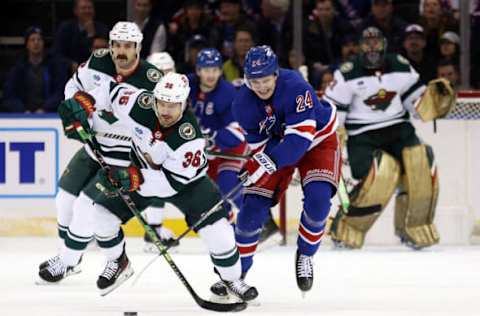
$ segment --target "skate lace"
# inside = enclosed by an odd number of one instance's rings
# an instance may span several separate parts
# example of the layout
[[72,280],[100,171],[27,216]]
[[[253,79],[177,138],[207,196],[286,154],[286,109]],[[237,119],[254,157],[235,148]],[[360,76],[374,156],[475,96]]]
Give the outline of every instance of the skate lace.
[[[56,276],[65,274],[66,270],[67,270],[67,266],[63,264],[63,263],[57,255],[58,258],[57,259],[53,258],[49,260],[49,266],[47,269],[52,276]],[[50,260],[51,260],[51,264],[50,265]]]
[[300,255],[298,259],[297,268],[297,275],[300,277],[304,277],[308,278],[313,277],[313,263],[311,259],[311,257],[304,255]]
[[113,278],[117,272],[118,270],[119,265],[117,261],[116,260],[114,261],[108,261],[104,270],[101,275],[101,277],[103,277],[109,280]]
[[241,295],[248,291],[250,288],[251,287],[242,280],[236,280],[234,281],[228,281],[227,283],[229,286],[230,290],[231,290],[236,293]]
[[47,260],[47,262],[48,266],[52,266],[61,259],[60,258],[58,255],[55,256]]

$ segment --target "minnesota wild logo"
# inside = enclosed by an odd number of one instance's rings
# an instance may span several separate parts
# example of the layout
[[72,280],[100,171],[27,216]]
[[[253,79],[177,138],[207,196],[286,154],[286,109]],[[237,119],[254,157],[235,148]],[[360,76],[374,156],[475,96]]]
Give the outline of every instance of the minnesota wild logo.
[[104,110],[103,109],[100,113],[99,117],[110,124],[112,124],[119,120],[117,119],[113,113],[113,112],[108,111]]
[[372,110],[380,110],[385,111],[388,106],[390,106],[392,99],[398,94],[394,91],[388,91],[384,89],[380,89],[377,93],[369,97],[365,100],[364,99],[364,103],[372,108]]

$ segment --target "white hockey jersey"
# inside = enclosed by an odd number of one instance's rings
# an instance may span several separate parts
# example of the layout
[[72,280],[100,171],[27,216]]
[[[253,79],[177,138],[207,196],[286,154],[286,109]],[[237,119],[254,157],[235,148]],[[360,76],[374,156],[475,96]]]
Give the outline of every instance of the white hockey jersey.
[[[108,49],[99,49],[92,54],[88,61],[82,64],[67,83],[65,89],[65,98],[71,98],[78,90],[90,92],[105,83],[116,82],[121,82],[132,90],[143,89],[152,90],[163,74],[156,68],[152,65],[142,60],[133,74],[127,77],[116,74],[116,70]],[[109,104],[103,104],[97,101],[96,106],[97,110],[93,115],[90,123],[93,129],[96,133],[96,138],[101,147],[100,150],[105,159],[108,164],[116,166],[128,166],[130,163],[130,129],[126,126],[113,115]],[[85,145],[85,148],[90,157],[95,160],[95,158],[89,147]]]
[[163,128],[159,125],[158,120],[152,108],[155,101],[152,91],[133,89],[124,84],[115,84],[111,83],[109,89],[98,88],[92,91],[92,95],[103,104],[110,104],[114,116],[131,130],[132,161],[140,168],[145,181],[137,192],[143,196],[170,197],[185,189],[187,185],[207,175],[207,160],[204,153],[205,142],[195,116],[190,110],[186,110],[179,122],[168,128]]
[[373,72],[363,67],[359,58],[341,65],[339,70],[334,72],[334,79],[325,91],[324,98],[336,105],[338,110],[339,122],[344,125],[349,135],[357,135],[369,130],[375,130],[409,120],[409,112],[415,113],[415,103],[423,93],[426,86],[421,82],[418,74],[404,57],[394,54],[387,54],[382,71]]

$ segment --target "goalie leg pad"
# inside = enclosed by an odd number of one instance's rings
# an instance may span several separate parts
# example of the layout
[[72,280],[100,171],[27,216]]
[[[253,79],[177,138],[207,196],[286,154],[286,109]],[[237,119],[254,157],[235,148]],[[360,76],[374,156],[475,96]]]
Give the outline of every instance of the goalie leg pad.
[[396,198],[395,211],[395,232],[400,238],[415,248],[421,248],[433,245],[439,242],[439,236],[433,221],[437,201],[438,197],[439,185],[437,169],[434,160],[433,152],[430,146],[423,144],[404,148],[402,154],[405,173],[402,178],[401,183],[401,191]]
[[385,152],[381,151],[377,151],[368,174],[353,191],[351,195],[351,204],[347,215],[339,211],[332,224],[330,234],[333,240],[349,248],[361,248],[364,242],[365,236],[368,231],[377,219],[389,201],[397,185],[400,175],[400,165],[397,160]]

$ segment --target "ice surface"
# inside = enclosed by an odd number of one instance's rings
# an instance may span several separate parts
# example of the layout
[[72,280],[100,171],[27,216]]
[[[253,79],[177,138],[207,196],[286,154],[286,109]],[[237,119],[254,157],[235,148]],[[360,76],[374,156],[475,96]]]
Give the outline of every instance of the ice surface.
[[[247,282],[258,287],[260,306],[252,306],[238,315],[320,315],[324,316],[431,315],[480,315],[480,247],[434,247],[428,250],[418,252],[402,247],[371,247],[358,251],[334,251],[328,246],[323,247],[315,257],[315,282],[313,288],[303,300],[295,282],[294,271],[294,246],[269,248],[257,254],[254,265],[248,276]],[[132,288],[132,282],[135,276],[106,297],[100,297],[95,284],[97,276],[103,269],[104,261],[102,253],[94,247],[89,248],[82,262],[83,273],[67,278],[58,285],[38,286],[33,283],[37,279],[38,263],[56,254],[57,241],[53,238],[0,238],[0,315],[14,316],[18,315],[63,316],[87,315],[92,316],[122,316],[124,311],[138,311],[138,316],[157,315],[209,315],[218,313],[200,310],[163,258],[159,258],[145,273]],[[198,239],[187,239],[172,257],[193,287],[204,298],[209,298],[209,287],[216,279],[208,256],[204,253],[205,249]],[[127,252],[137,273],[151,259],[151,255],[142,253],[143,241],[138,238],[129,238]]]

